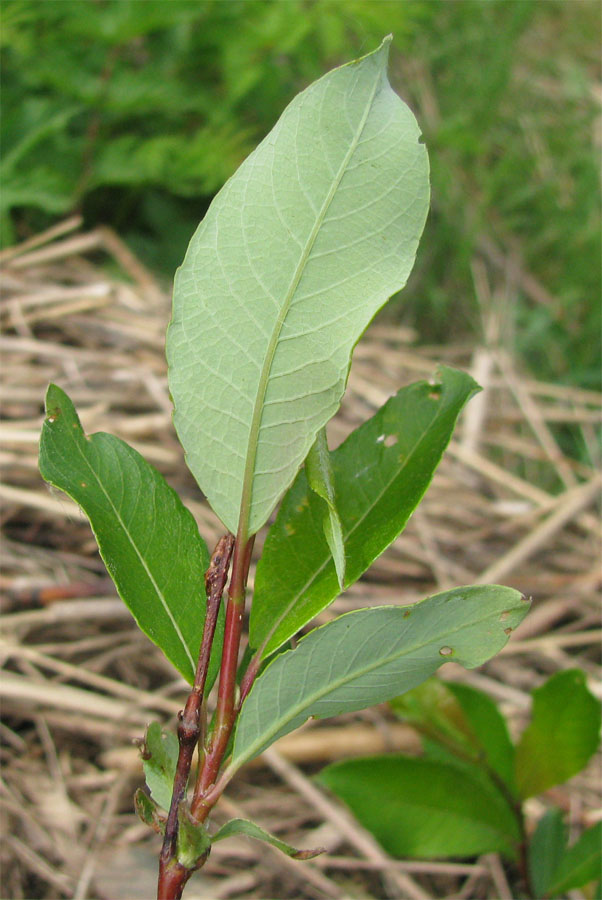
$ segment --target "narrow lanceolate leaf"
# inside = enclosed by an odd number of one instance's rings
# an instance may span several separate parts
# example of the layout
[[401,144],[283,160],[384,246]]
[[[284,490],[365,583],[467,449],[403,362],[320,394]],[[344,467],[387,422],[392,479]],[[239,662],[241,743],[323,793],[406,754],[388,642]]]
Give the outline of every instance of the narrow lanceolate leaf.
[[220,191],[193,238],[175,283],[173,314],[167,341],[170,389],[175,403],[175,424],[190,467],[214,509],[229,530],[252,534],[262,526],[305,459],[317,434],[337,410],[345,385],[352,349],[374,314],[408,279],[428,208],[428,159],[414,116],[387,83],[388,38],[377,51],[327,74],[294,99],[271,132]]
[[209,555],[192,516],[161,475],[133,449],[116,437],[101,432],[86,437],[71,401],[60,388],[50,385],[46,399],[47,416],[42,431],[39,462],[41,474],[49,483],[62,490],[75,500],[89,517],[103,559],[121,597],[146,635],[155,642],[188,681],[193,681],[205,616],[204,572],[209,562]]
[[331,457],[328,446],[325,429],[321,429],[318,433],[316,440],[310,451],[305,464],[305,471],[309,486],[314,493],[321,497],[325,505],[323,513],[323,527],[324,535],[332,556],[339,584],[343,589],[345,573],[345,558],[344,543],[341,523],[337,507]]
[[564,782],[578,773],[585,765],[598,747],[600,734],[601,718],[599,703],[586,686],[584,673],[577,668],[556,673],[533,692],[532,720],[520,737],[516,750],[516,781],[521,798],[532,796]]
[[433,674],[442,663],[452,660],[470,668],[481,664],[499,651],[528,610],[528,602],[512,588],[491,585],[460,588],[430,597],[410,607],[382,607],[349,613],[314,631],[301,641],[296,649],[279,655],[256,681],[243,705],[235,737],[231,767],[237,768],[310,717],[322,718],[367,707],[387,700],[414,687]]
[[[438,385],[419,382],[402,389],[369,420],[353,432],[331,456],[338,515],[341,522],[346,559],[345,588],[356,581],[371,564],[399,535],[427,489],[452,434],[459,412],[479,387],[467,374],[443,366]],[[283,501],[275,522],[269,531],[257,569],[250,625],[250,643],[255,648],[262,647],[264,656],[274,651],[334,600],[340,590],[331,552],[323,532],[323,505],[309,488],[306,471],[301,471]]]
[[232,819],[223,825],[212,838],[212,844],[232,836],[243,835],[270,844],[292,858],[302,860],[310,859],[326,851],[322,849],[308,850],[299,850],[286,843],[249,820],[239,819]]
[[497,789],[480,778],[478,771],[461,770],[452,764],[397,755],[389,755],[346,761],[329,766],[319,774],[318,780],[339,796],[350,808],[360,823],[372,833],[389,853],[395,856],[428,857],[467,857],[489,852],[500,852],[511,858],[515,856],[519,835],[518,824],[509,805]]

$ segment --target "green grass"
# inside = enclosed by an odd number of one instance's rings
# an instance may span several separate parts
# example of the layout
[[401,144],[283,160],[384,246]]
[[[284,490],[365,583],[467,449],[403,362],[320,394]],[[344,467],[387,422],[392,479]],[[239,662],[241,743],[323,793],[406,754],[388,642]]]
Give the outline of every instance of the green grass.
[[394,32],[391,81],[418,114],[432,160],[433,206],[410,285],[392,308],[394,316],[416,327],[423,340],[480,339],[493,309],[526,368],[539,377],[595,389],[600,384],[600,220],[598,162],[600,139],[599,7],[595,0],[449,0],[437,3],[424,0],[204,0],[169,0],[40,3],[36,0],[5,0],[3,7],[3,150],[0,219],[4,243],[29,235],[76,208],[83,211],[88,224],[110,222],[155,269],[171,275],[212,196],[272,125],[292,95],[328,68],[374,47],[387,32]]

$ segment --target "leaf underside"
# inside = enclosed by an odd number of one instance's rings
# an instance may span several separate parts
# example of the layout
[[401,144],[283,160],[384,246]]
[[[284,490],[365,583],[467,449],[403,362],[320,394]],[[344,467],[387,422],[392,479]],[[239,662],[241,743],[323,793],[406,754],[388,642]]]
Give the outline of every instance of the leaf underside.
[[310,716],[321,718],[372,706],[411,689],[434,673],[443,662],[453,660],[468,668],[480,665],[500,650],[528,610],[529,605],[518,592],[510,588],[490,585],[459,588],[430,597],[410,607],[382,607],[349,613],[313,631],[299,643],[297,648],[277,656],[255,683],[243,705],[236,732],[231,766],[236,768],[253,758],[277,739],[300,725]]
[[306,457],[317,434],[337,410],[345,385],[353,347],[378,309],[404,285],[411,269],[429,205],[428,158],[413,114],[390,87],[386,75],[388,39],[374,53],[330,72],[292,100],[271,132],[219,192],[191,242],[175,281],[173,315],[167,338],[170,389],[175,405],[174,420],[189,466],[213,508],[230,531],[256,532],[265,522]]
[[[39,462],[41,474],[47,482],[62,490],[80,505],[90,520],[102,557],[119,593],[144,633],[159,647],[187,680],[192,684],[205,616],[205,596],[204,573],[209,563],[209,555],[192,515],[163,477],[132,448],[116,437],[103,433],[85,436],[72,402],[60,388],[51,384],[46,397],[47,416],[43,425]],[[207,684],[212,685],[217,669],[218,659],[214,655]],[[214,647],[219,647],[221,637],[218,633]]]
[[[446,367],[441,367],[437,386],[422,381],[403,388],[370,419],[354,431],[340,447],[330,454],[338,514],[340,519],[346,559],[345,588],[354,583],[399,535],[427,489],[453,432],[459,414],[466,402],[479,388],[468,374]],[[284,498],[275,521],[268,533],[257,569],[250,623],[250,643],[265,656],[277,649],[333,601],[340,591],[332,555],[323,531],[323,504],[309,488],[306,473],[303,469]]]

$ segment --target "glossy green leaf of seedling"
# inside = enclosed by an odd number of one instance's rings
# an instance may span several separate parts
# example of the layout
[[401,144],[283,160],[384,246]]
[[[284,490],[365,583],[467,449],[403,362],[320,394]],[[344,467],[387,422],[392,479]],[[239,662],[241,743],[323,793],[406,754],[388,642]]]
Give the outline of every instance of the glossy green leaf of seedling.
[[[439,373],[440,381],[435,385],[422,381],[401,389],[370,419],[354,431],[341,446],[330,454],[338,515],[341,522],[346,560],[345,588],[354,583],[399,535],[425,493],[449,441],[462,408],[479,388],[469,375],[443,366]],[[332,602],[341,591],[331,551],[323,531],[323,504],[308,485],[306,471],[301,471],[292,487],[284,498],[275,522],[268,533],[256,574],[255,589],[250,621],[250,643],[265,656],[277,649]]]
[[[165,654],[187,680],[192,683],[206,614],[204,574],[209,562],[209,555],[192,515],[163,477],[124,441],[105,433],[85,435],[72,402],[58,386],[50,385],[46,399],[46,413],[40,445],[39,466],[44,479],[73,498],[89,517],[102,557],[119,593],[141,629]],[[208,689],[216,676],[219,663],[219,648],[223,628],[220,624],[208,682]]]

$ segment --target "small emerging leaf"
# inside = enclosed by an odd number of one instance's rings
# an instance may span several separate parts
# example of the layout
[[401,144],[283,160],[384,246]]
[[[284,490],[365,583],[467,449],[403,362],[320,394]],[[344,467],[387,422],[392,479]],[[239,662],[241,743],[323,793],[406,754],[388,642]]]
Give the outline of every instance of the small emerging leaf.
[[367,707],[387,700],[414,687],[433,674],[440,665],[451,660],[470,668],[481,664],[500,650],[508,639],[508,629],[517,627],[530,606],[519,593],[511,588],[489,585],[454,589],[428,598],[410,607],[382,607],[351,612],[313,631],[300,641],[296,649],[280,654],[256,681],[242,707],[236,732],[231,766],[235,769],[254,757],[277,739],[300,725],[310,716],[321,718]]
[[554,807],[546,812],[541,818],[538,823],[529,845],[528,863],[532,887],[536,897],[545,897],[552,882],[554,874],[557,869],[565,851],[566,838],[562,811]]
[[326,851],[322,849],[308,850],[298,850],[263,829],[251,821],[240,819],[233,819],[222,826],[212,838],[213,843],[235,835],[242,835],[262,841],[273,846],[292,858],[300,860],[310,859]]
[[589,883],[600,879],[602,872],[602,821],[593,826],[582,833],[579,839],[566,851],[554,873],[552,881],[547,890],[547,894],[551,897],[557,897],[571,890],[580,888]]
[[143,789],[139,788],[135,794],[134,800],[136,812],[143,823],[149,826],[158,833],[164,833],[165,827],[165,818],[160,814],[158,806],[153,800]]
[[[209,555],[192,515],[163,477],[132,448],[120,439],[105,433],[85,435],[72,402],[60,387],[49,385],[46,400],[47,415],[42,430],[39,460],[40,471],[46,481],[65,492],[77,502],[88,516],[103,559],[120,595],[142,630],[165,654],[187,680],[192,684],[206,613],[204,573],[209,563]],[[220,628],[215,644],[207,690],[213,682],[219,663]]]
[[523,799],[540,793],[555,785],[563,783],[579,772],[586,764],[598,746],[601,722],[599,703],[586,686],[584,673],[577,668],[556,673],[538,688],[533,691],[533,708],[531,721],[521,736],[516,749],[516,780],[520,795]]
[[162,731],[161,725],[157,722],[153,722],[148,726],[146,734],[143,755],[143,766],[147,785],[154,801],[165,810],[169,810],[172,796],[173,784],[178,756],[178,740],[174,733]]
[[345,554],[341,522],[338,512],[336,502],[333,470],[326,435],[325,429],[321,429],[311,449],[306,461],[305,468],[308,483],[311,490],[325,501],[326,506],[323,524],[324,535],[332,555],[340,588],[343,588],[345,576]]
[[184,804],[179,809],[179,822],[177,839],[176,856],[179,863],[186,868],[192,869],[200,867],[209,854],[211,847],[211,839],[204,825],[196,824],[191,820]]
[[[479,388],[466,373],[442,366],[440,372],[441,384],[436,388],[424,381],[403,388],[370,419],[353,432],[331,455],[338,515],[341,521],[346,559],[345,586],[353,584],[399,535],[426,491],[453,432],[458,415],[467,401]],[[323,505],[310,488],[305,471],[301,471],[282,503],[275,522],[270,529],[257,567],[250,623],[250,643],[265,657],[282,645],[335,599],[341,591],[331,553],[323,531]]]
[[329,766],[319,774],[318,780],[328,787],[348,805],[361,824],[369,830],[389,853],[396,856],[427,857],[467,857],[490,852],[500,852],[511,859],[515,856],[519,833],[517,822],[504,798],[493,786],[452,765],[397,754],[345,761]]

